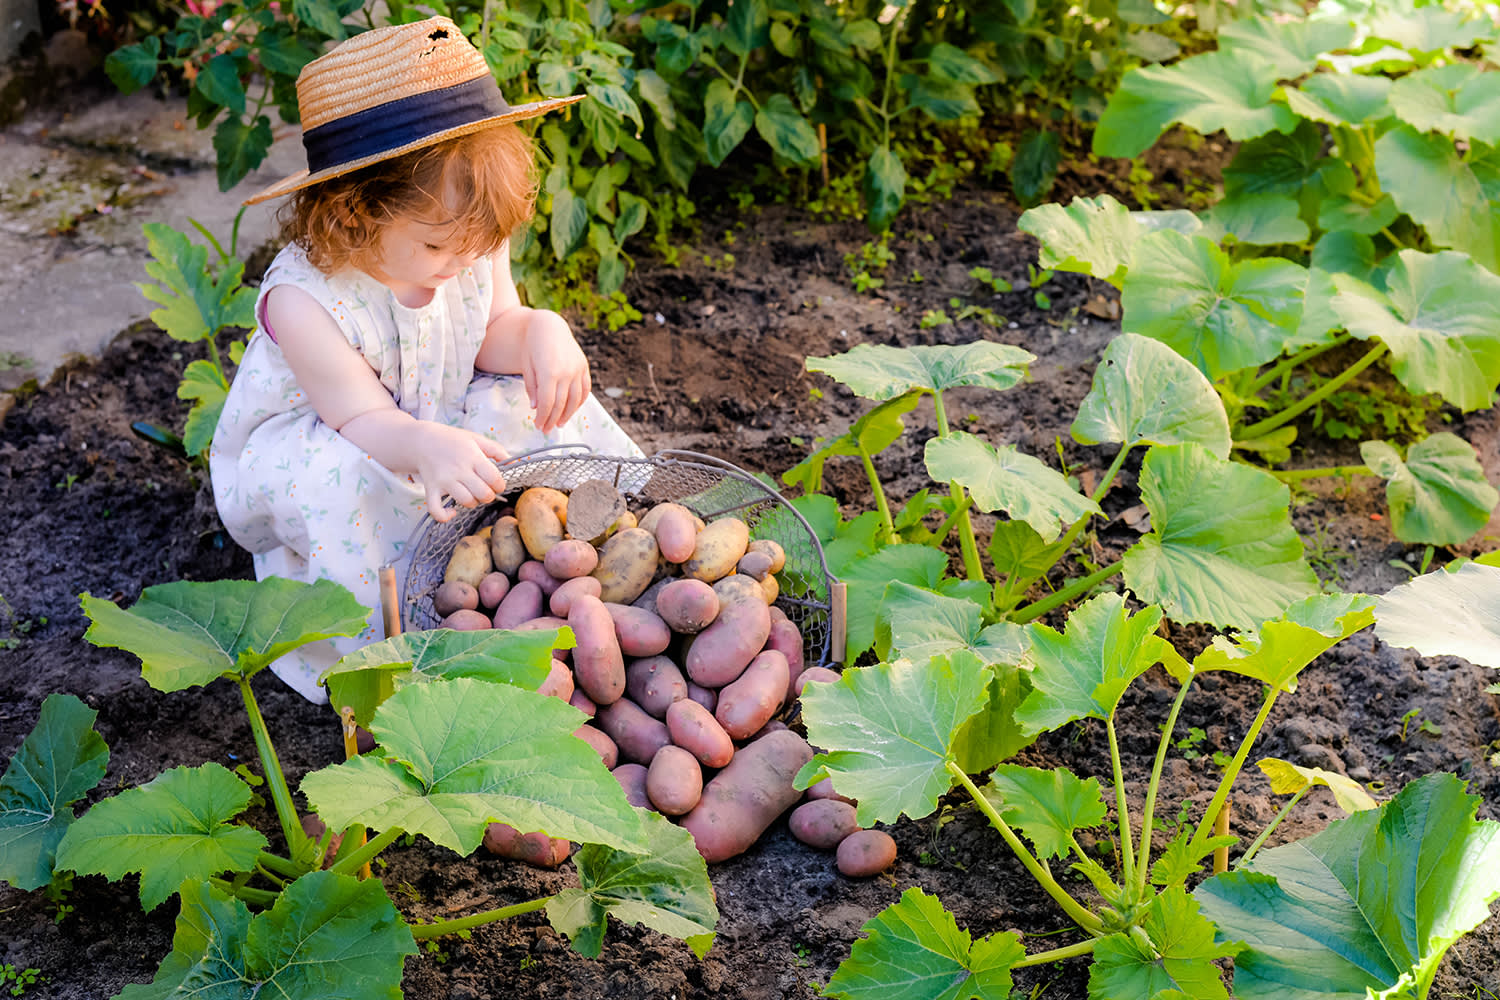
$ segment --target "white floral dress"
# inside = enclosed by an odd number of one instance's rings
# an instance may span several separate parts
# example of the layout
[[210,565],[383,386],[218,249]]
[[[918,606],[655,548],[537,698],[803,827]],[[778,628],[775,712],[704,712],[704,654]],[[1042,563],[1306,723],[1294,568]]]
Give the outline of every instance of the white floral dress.
[[231,537],[252,553],[257,579],[275,575],[308,583],[324,577],[346,586],[373,614],[358,637],[323,640],[286,654],[270,666],[281,679],[313,702],[328,701],[316,677],[337,659],[383,636],[377,570],[395,564],[399,581],[405,578],[403,551],[425,515],[425,494],[415,477],[392,473],[319,419],[264,324],[265,295],[275,286],[289,283],[308,293],[328,311],[353,347],[365,358],[402,410],[417,418],[465,427],[493,438],[511,455],[550,445],[582,443],[605,455],[641,456],[641,452],[592,395],[567,423],[547,434],[537,430],[521,377],[476,374],[474,364],[492,303],[492,268],[486,258],[439,287],[430,303],[417,309],[403,306],[388,288],[358,270],[327,277],[311,265],[300,246],[284,247],[267,271],[255,309],[259,325],[249,341],[220,416],[208,459],[217,509]]

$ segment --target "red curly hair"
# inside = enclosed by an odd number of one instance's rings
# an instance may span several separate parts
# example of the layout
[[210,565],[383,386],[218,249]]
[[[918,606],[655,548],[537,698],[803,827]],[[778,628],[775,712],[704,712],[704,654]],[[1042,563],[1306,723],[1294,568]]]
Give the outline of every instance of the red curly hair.
[[301,244],[313,265],[328,275],[350,267],[368,271],[375,265],[379,228],[401,218],[454,225],[454,252],[467,255],[491,253],[533,215],[538,183],[533,141],[514,123],[474,132],[339,176],[297,191],[278,212],[282,241]]

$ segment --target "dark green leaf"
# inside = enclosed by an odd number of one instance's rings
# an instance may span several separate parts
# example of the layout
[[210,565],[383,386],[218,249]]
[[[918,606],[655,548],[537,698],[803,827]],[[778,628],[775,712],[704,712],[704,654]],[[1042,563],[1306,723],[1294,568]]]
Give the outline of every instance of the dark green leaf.
[[730,8],[723,36],[725,47],[738,56],[745,57],[751,52],[767,44],[769,40],[769,13],[765,0],[738,0]]
[[718,167],[744,138],[755,120],[755,108],[746,100],[738,100],[732,87],[725,80],[715,80],[709,85],[705,98],[705,123],[703,129],[706,157],[713,166]]
[[343,24],[336,6],[323,0],[293,0],[293,10],[297,18],[326,37],[339,42],[347,36],[347,30]]
[[156,74],[161,43],[157,36],[150,36],[141,42],[116,49],[106,57],[104,68],[109,78],[122,93],[130,94],[149,83]]
[[754,116],[756,130],[778,156],[795,164],[815,162],[819,157],[821,148],[815,131],[788,96],[778,93],[770,96]]
[[243,116],[246,109],[246,94],[240,79],[238,61],[227,53],[214,56],[196,77],[195,86],[209,101],[228,108],[235,117]]
[[871,229],[877,232],[887,229],[902,206],[907,175],[905,168],[898,156],[888,148],[881,146],[872,153],[866,165],[863,188],[864,198],[869,211],[868,223]]
[[550,236],[553,253],[558,261],[563,261],[580,247],[587,235],[589,218],[587,204],[568,187],[554,194],[550,225]]
[[1008,174],[1014,193],[1023,206],[1031,206],[1045,200],[1054,185],[1062,156],[1060,142],[1056,134],[1048,130],[1029,134],[1018,148]]
[[214,132],[213,143],[217,159],[217,180],[221,191],[227,191],[263,162],[272,142],[272,136],[269,117],[260,114],[249,125],[237,116],[226,117]]

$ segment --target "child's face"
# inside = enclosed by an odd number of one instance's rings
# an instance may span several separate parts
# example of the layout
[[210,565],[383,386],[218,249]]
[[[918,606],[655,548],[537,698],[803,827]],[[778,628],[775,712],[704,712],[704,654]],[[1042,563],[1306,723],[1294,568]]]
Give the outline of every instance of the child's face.
[[398,219],[382,229],[377,245],[379,280],[399,290],[410,288],[436,288],[473,264],[479,255],[457,253],[449,249],[455,242],[452,226],[431,223],[414,219]]

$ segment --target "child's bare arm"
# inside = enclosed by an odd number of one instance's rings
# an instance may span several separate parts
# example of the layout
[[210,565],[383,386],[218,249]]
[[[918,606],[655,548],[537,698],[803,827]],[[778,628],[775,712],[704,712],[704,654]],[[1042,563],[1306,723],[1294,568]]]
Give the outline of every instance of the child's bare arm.
[[291,286],[278,286],[267,293],[266,316],[300,388],[321,419],[380,463],[397,474],[416,474],[426,491],[428,509],[436,520],[447,520],[453,513],[441,506],[445,493],[462,506],[491,502],[505,483],[494,463],[508,456],[494,441],[467,430],[415,418],[400,409],[365,359],[351,347],[327,312],[306,292]]

